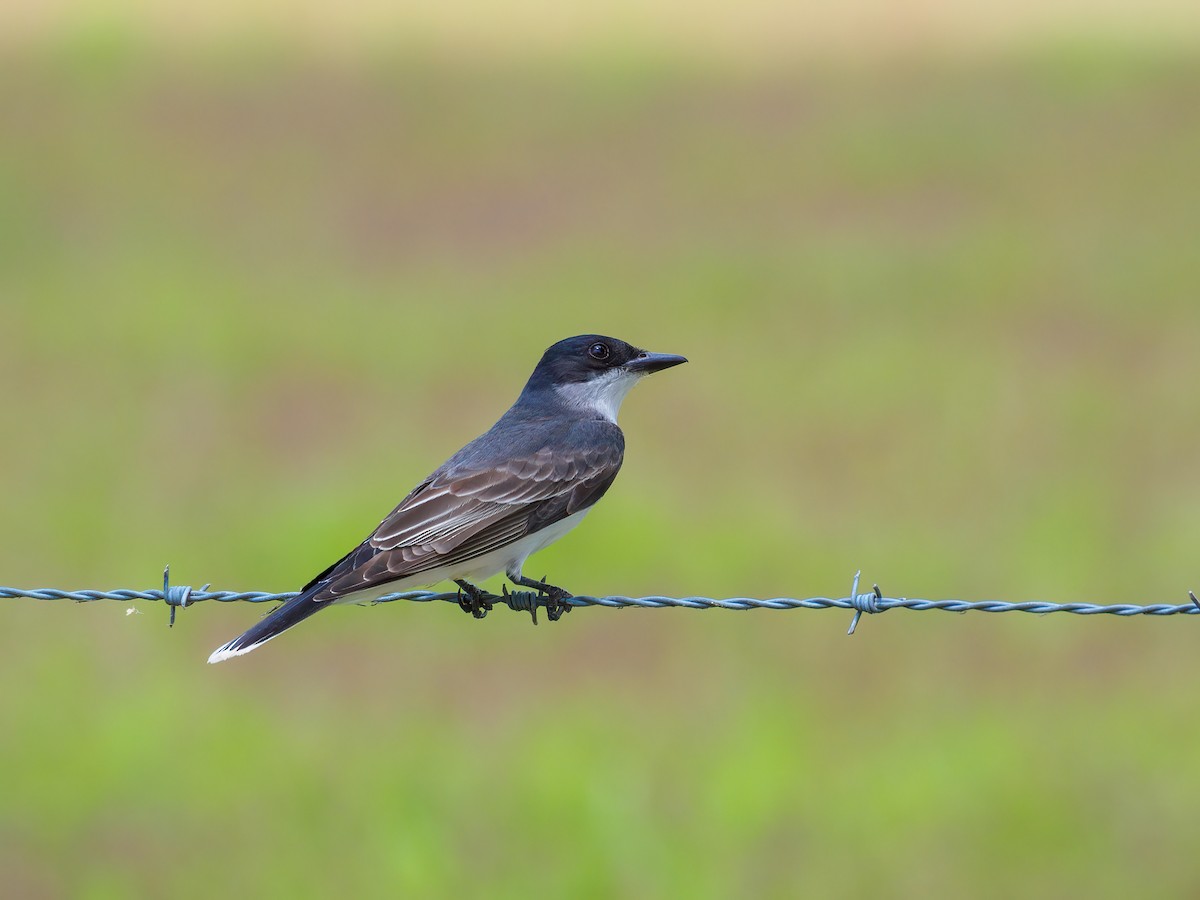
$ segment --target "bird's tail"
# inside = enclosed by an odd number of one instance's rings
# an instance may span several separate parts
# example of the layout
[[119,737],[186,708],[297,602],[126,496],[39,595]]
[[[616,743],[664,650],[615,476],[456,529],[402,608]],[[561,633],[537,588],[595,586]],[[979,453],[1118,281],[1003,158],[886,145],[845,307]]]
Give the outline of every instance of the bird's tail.
[[208,659],[208,664],[217,663],[233,657],[246,654],[282,633],[296,624],[331,604],[315,601],[313,597],[319,586],[311,586],[273,611],[244,633],[213,652]]

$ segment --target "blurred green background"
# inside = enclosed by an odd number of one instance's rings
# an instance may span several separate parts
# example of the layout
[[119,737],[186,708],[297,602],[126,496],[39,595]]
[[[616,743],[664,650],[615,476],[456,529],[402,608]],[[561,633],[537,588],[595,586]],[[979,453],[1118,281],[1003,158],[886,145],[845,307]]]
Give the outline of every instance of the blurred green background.
[[[566,14],[524,0],[505,13],[477,3],[455,13],[267,6],[251,15],[221,3],[201,15],[15,5],[0,16],[0,499],[0,585],[151,589],[168,561],[177,582],[231,589],[293,590],[360,539],[414,483],[510,404],[542,349],[565,335],[596,330],[692,360],[637,389],[621,413],[629,447],[622,477],[586,525],[530,564],[580,593],[844,596],[856,569],[893,596],[1177,603],[1197,584],[1200,288],[1200,29],[1187,5],[930,4],[905,10],[861,0],[837,13],[765,2],[679,11],[661,2]],[[338,609],[247,658],[207,668],[205,656],[262,614],[256,606],[209,604],[182,612],[172,632],[161,604],[0,601],[0,865],[6,898],[499,896],[1186,897],[1200,892],[1193,842],[1200,800],[1193,690],[1199,633],[1191,620],[890,612],[845,638],[845,612],[582,611],[540,628],[502,608],[478,624],[447,604]]]

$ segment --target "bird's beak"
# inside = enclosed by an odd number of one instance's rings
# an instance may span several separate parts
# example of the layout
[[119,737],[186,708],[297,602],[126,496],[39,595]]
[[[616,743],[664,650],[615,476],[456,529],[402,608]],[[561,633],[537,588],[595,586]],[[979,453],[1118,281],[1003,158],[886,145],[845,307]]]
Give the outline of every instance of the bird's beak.
[[638,375],[646,375],[687,362],[686,358],[680,355],[656,353],[646,351],[642,351],[625,365],[626,369]]

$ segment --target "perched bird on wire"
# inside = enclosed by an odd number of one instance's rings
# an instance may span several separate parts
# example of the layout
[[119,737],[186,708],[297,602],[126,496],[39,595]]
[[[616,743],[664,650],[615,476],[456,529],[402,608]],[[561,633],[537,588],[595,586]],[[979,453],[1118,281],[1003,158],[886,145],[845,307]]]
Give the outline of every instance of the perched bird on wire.
[[612,485],[624,458],[624,436],[616,421],[620,404],[632,386],[647,375],[688,361],[682,356],[649,352],[608,336],[582,335],[560,341],[547,349],[515,403],[488,431],[463,447],[409,493],[364,542],[315,577],[303,590],[238,637],[212,652],[211,664],[250,652],[313,614],[336,604],[369,602],[383,595],[452,580],[459,586],[461,607],[481,619],[490,608],[486,593],[471,583],[503,571],[517,585],[535,589],[548,598],[548,616],[554,621],[570,608],[566,589],[522,575],[524,560],[570,531]]

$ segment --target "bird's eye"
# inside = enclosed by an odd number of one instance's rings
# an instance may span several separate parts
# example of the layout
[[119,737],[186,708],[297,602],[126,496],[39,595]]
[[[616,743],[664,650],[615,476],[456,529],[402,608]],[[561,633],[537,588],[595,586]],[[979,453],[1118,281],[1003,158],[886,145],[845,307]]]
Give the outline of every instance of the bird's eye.
[[589,346],[588,353],[590,357],[598,361],[603,361],[608,359],[610,355],[610,349],[605,343],[597,342]]

